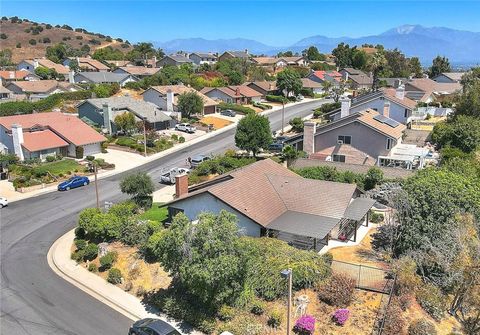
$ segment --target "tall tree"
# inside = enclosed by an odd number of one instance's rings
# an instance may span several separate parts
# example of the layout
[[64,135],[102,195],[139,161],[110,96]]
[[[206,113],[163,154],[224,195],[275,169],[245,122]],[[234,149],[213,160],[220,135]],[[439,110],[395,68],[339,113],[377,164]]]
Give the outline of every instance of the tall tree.
[[286,97],[290,96],[290,93],[293,93],[295,95],[299,94],[303,86],[300,75],[297,71],[287,68],[281,72],[277,76],[277,80],[276,84],[277,88],[284,93]]
[[178,96],[178,101],[177,108],[181,113],[183,117],[189,118],[194,115],[202,115],[204,107],[204,101],[196,92],[192,91],[193,92],[187,92],[183,93]]
[[342,43],[338,44],[336,48],[332,50],[332,54],[335,58],[335,62],[338,67],[342,68],[351,66],[351,57],[352,51],[349,46],[349,45],[342,42]]
[[325,55],[320,53],[317,47],[313,46],[311,46],[307,49],[306,49],[302,52],[303,56],[307,58],[310,61],[323,61],[326,59]]
[[356,69],[366,69],[367,64],[368,60],[368,56],[365,51],[357,49],[353,49],[352,56],[352,66]]
[[272,132],[271,132],[269,120],[264,116],[253,113],[249,113],[248,115],[241,119],[238,124],[235,136],[236,147],[253,153],[255,158],[257,154],[261,149],[267,149],[272,142]]
[[412,75],[416,78],[421,78],[423,75],[423,69],[421,65],[420,61],[418,57],[411,57],[408,61],[408,65],[411,76]]
[[378,79],[380,71],[386,66],[387,62],[383,52],[379,51],[378,51],[372,55],[367,66],[369,70],[373,73],[373,82],[372,87],[375,91],[376,90],[378,86]]
[[143,172],[136,172],[138,173],[131,174],[122,179],[120,186],[121,192],[130,195],[136,204],[144,208],[150,208],[152,203],[152,198],[151,196],[154,190],[154,186],[153,182],[151,178],[147,173]]
[[120,114],[115,117],[114,122],[119,129],[126,133],[130,133],[133,129],[135,129],[136,124],[135,117],[132,112],[127,112]]
[[438,55],[437,57],[433,59],[432,64],[432,65],[429,70],[429,76],[432,78],[444,72],[451,72],[451,67],[448,58]]

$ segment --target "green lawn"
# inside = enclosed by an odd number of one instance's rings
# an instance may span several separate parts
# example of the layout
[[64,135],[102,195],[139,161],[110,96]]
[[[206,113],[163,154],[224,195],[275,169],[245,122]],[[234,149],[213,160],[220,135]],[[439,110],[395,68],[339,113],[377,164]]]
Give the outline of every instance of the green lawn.
[[141,215],[141,218],[144,219],[155,221],[162,222],[166,220],[168,216],[168,212],[167,207],[159,207],[164,203],[153,203],[152,208],[147,211]]
[[47,171],[54,175],[58,175],[61,174],[66,175],[68,171],[71,171],[73,174],[76,169],[81,172],[83,170],[83,166],[79,164],[74,160],[68,159],[62,159],[62,160],[49,163],[42,164],[42,165],[35,168],[36,171],[41,172],[47,172]]

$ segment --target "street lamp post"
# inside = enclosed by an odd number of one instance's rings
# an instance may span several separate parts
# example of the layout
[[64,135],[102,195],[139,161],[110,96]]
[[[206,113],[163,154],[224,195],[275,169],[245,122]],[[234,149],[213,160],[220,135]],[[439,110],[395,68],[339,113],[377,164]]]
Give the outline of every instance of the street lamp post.
[[281,135],[284,135],[284,131],[285,115],[285,101],[286,100],[282,99],[282,122]]
[[288,292],[287,313],[287,335],[290,335],[291,325],[290,326],[291,319],[290,321],[291,316],[291,312],[292,292],[292,269],[290,268],[288,269],[282,270],[281,273],[282,278],[287,279],[288,283]]

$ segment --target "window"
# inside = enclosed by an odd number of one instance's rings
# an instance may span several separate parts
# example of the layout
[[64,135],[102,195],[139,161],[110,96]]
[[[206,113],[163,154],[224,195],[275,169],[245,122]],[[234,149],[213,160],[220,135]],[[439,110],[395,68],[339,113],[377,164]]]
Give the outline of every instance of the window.
[[409,117],[409,110],[407,109],[405,109],[404,114],[405,119],[406,118]]
[[334,153],[333,157],[333,161],[336,162],[343,162],[344,164],[345,160],[345,155],[335,155]]
[[339,144],[341,140],[341,143],[346,144],[351,144],[351,136],[343,135],[339,135],[337,141]]
[[386,149],[389,150],[393,147],[394,144],[394,140],[390,138],[387,138]]
[[378,112],[378,108],[372,108],[373,110]]

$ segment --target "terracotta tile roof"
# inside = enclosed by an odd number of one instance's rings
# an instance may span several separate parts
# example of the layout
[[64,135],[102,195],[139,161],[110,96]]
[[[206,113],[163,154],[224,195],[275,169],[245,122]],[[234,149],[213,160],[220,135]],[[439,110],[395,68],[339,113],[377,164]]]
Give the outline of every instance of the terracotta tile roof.
[[[64,65],[55,63],[48,59],[44,58],[39,58],[41,59],[35,59],[37,60],[39,65],[50,69],[55,69],[57,73],[64,75],[68,75],[69,71],[69,69],[65,66]],[[32,59],[27,59],[29,60],[25,60],[25,61],[33,66],[34,64],[34,60]]]
[[131,74],[135,76],[150,76],[155,74],[160,71],[160,68],[153,68],[141,66],[123,66],[118,68],[130,74]]
[[309,155],[309,159],[317,159],[326,160],[328,156],[336,155],[340,155],[345,156],[345,163],[366,165],[371,166],[375,166],[375,159],[369,156],[364,152],[356,148],[351,145],[345,144],[337,144],[336,146],[332,146],[319,151]]
[[373,110],[367,110],[357,113],[359,117],[355,118],[360,122],[365,124],[369,126],[386,135],[396,139],[400,138],[402,136],[403,132],[406,128],[406,126],[397,122],[399,124],[395,127],[392,127],[385,123],[379,121],[375,119],[375,116],[380,115],[379,113]]
[[153,89],[155,90],[164,96],[166,96],[167,93],[170,89],[174,94],[174,104],[176,105],[178,101],[178,95],[188,92],[194,92],[200,96],[203,100],[204,102],[204,106],[215,106],[219,104],[214,100],[207,96],[202,91],[198,91],[193,88],[185,86],[186,85],[165,85],[163,86],[153,86],[148,89]]
[[24,143],[21,145],[26,149],[31,152],[32,152],[54,148],[64,147],[70,144],[50,130],[46,129],[47,130],[43,130],[31,132],[23,132]]
[[59,112],[49,112],[45,113],[41,113],[20,115],[0,117],[0,125],[11,131],[12,124],[20,124],[24,129],[28,129],[34,126],[40,126],[47,127],[59,136],[76,146],[101,142],[103,142],[107,139],[77,117],[72,115],[66,115]]
[[55,80],[37,80],[35,81],[18,81],[12,82],[7,85],[8,87],[12,86],[16,86],[26,93],[48,93],[53,91],[59,88],[65,90],[72,84],[59,82]]
[[17,71],[0,71],[0,77],[5,80],[19,80],[23,79],[27,76],[31,74],[29,71],[25,70],[21,70]]
[[313,74],[317,77],[322,80],[325,80],[325,76],[328,75],[328,76],[333,78],[338,81],[342,78],[342,76],[339,72],[335,71],[328,71],[321,70],[317,71],[314,71]]
[[132,64],[131,61],[127,60],[105,60],[106,63],[119,67],[129,66],[127,65]]
[[211,194],[239,212],[261,225],[266,227],[276,219],[286,212],[294,212],[338,219],[342,218],[356,190],[356,185],[307,179],[298,175],[281,165],[267,159],[252,164],[229,173],[229,178],[222,177],[218,182],[174,200],[172,204],[183,199],[207,192]]

